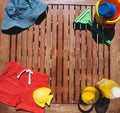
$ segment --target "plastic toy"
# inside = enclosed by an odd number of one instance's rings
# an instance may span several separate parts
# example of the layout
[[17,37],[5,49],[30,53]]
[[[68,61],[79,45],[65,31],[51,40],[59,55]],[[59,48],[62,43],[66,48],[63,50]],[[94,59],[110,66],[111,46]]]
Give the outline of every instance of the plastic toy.
[[[86,24],[90,25],[91,28],[97,33],[98,33],[98,34],[102,39],[102,40],[106,41],[104,42],[107,43],[109,46],[111,43],[110,39],[109,41],[108,38],[102,33],[101,32],[96,26],[95,26],[91,20],[91,17],[90,8],[86,8],[74,21],[74,24],[78,24],[78,23],[82,24]],[[74,28],[75,30],[75,27]]]
[[84,88],[81,94],[81,98],[84,103],[89,104],[93,104],[97,102],[99,98],[99,92],[95,87],[91,86],[88,86]]
[[120,97],[120,86],[115,82],[111,80],[107,79],[103,79],[99,81],[96,85],[96,86],[101,92],[103,96],[109,99],[118,98]]
[[46,103],[48,104],[46,105],[50,105],[51,101],[53,97],[53,95],[50,95],[51,91],[51,89],[43,87],[41,88],[36,89],[33,93],[33,98],[36,104],[41,107],[44,108]]
[[98,8],[98,11],[101,16],[108,18],[110,18],[114,16],[116,12],[116,8],[114,4],[110,4],[109,2],[104,2],[100,4]]
[[[98,23],[104,26],[105,27],[109,27],[110,25],[110,27],[117,23],[120,19],[120,0],[98,0],[95,7],[96,20],[97,22]],[[99,10],[101,6],[101,5],[105,5],[101,7],[104,7],[104,12],[107,11],[109,12],[109,11],[110,10],[114,10],[112,11],[110,11],[111,12],[109,13],[113,13],[110,18],[109,15],[106,19],[106,15],[100,15],[100,11]]]

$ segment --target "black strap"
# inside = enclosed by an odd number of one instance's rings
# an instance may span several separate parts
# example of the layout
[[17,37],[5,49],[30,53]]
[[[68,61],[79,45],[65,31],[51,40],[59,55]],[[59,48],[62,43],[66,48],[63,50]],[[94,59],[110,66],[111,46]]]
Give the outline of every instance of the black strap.
[[[81,94],[79,95],[78,108],[82,113],[88,113],[91,112],[93,108],[93,105],[91,104],[89,105],[83,102],[81,98]],[[82,107],[84,107],[82,108]],[[83,109],[83,108],[85,108]]]

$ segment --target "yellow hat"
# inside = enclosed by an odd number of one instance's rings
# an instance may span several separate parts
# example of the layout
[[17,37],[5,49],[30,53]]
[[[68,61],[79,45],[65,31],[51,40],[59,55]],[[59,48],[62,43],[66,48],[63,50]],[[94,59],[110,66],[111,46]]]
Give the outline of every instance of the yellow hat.
[[81,94],[81,98],[84,103],[89,104],[93,104],[97,102],[99,98],[99,92],[95,87],[91,86],[88,86],[84,88]]

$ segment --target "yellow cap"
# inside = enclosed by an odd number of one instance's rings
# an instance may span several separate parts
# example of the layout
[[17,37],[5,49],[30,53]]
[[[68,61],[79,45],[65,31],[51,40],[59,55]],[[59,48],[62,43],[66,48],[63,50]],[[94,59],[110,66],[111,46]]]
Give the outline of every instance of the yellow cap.
[[89,104],[93,104],[98,101],[99,97],[99,92],[95,87],[91,86],[88,86],[84,88],[81,94],[81,97],[84,103]]

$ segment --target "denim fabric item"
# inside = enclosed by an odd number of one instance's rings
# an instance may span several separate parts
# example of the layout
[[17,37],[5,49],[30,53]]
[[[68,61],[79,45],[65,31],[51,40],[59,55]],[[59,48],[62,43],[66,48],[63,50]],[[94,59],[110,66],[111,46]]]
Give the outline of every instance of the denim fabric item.
[[8,30],[14,27],[24,28],[22,29],[24,29],[29,27],[34,24],[37,19],[41,14],[45,12],[48,6],[49,5],[38,0],[10,0],[6,6],[5,10],[4,17],[1,29],[4,30]]

